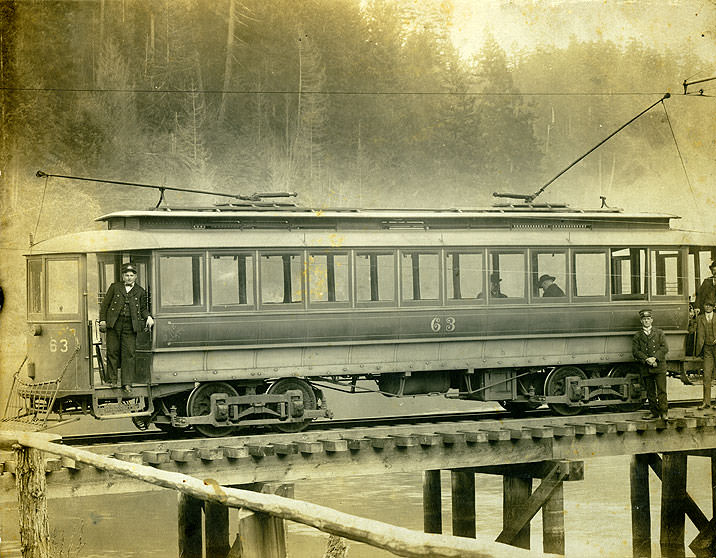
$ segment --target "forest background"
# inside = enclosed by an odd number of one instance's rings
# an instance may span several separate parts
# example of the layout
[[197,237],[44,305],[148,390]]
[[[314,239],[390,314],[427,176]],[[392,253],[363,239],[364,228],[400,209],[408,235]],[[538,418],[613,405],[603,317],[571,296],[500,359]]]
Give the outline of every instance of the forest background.
[[[414,207],[472,207],[492,204],[494,191],[532,193],[555,174],[668,91],[675,95],[647,113],[561,178],[539,199],[597,208],[602,194],[610,205],[632,210],[682,213],[686,227],[714,231],[713,195],[714,103],[707,82],[704,96],[682,96],[682,80],[716,75],[716,59],[653,37],[616,41],[570,34],[558,24],[587,4],[597,10],[602,2],[552,2],[541,9],[562,42],[546,42],[530,48],[506,48],[493,21],[478,49],[456,48],[457,1],[419,2],[412,0],[107,0],[62,1],[2,0],[0,4],[0,248],[0,284],[5,289],[6,307],[0,320],[0,370],[6,380],[24,355],[24,254],[32,243],[61,233],[101,227],[92,219],[108,211],[154,207],[158,194],[134,188],[34,177],[35,171],[243,194],[266,191],[297,191],[299,204],[311,206]],[[704,41],[713,44],[713,11],[700,15],[685,1],[683,14],[701,17]],[[168,193],[169,205],[208,204],[228,201]],[[647,18],[659,18],[664,2],[638,2]],[[528,18],[533,2],[518,2]],[[479,17],[481,2],[472,4]]]

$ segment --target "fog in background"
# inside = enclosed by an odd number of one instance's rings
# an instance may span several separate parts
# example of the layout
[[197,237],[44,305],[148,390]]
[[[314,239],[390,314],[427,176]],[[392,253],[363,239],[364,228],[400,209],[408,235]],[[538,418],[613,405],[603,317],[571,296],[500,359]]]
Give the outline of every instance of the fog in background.
[[[713,231],[713,187],[716,81],[690,87],[692,93],[703,87],[704,95],[683,95],[681,81],[716,76],[714,39],[716,7],[713,2],[683,0],[670,2],[530,1],[297,0],[129,0],[43,1],[0,1],[0,152],[1,238],[0,280],[7,302],[0,318],[0,369],[6,381],[24,356],[25,305],[24,260],[30,241],[94,227],[93,218],[110,211],[153,207],[159,195],[145,190],[68,180],[35,178],[35,171],[246,194],[259,191],[297,191],[299,204],[321,207],[469,207],[491,205],[493,191],[531,193],[610,133],[669,92],[673,94],[561,177],[538,200],[594,209],[605,195],[609,205],[629,210],[681,214],[680,227]],[[169,193],[169,205],[210,204],[227,200]]]

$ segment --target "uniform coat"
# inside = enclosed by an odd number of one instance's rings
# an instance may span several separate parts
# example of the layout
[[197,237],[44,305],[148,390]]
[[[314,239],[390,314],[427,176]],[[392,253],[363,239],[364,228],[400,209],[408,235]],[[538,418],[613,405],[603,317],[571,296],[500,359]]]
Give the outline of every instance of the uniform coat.
[[[113,328],[123,308],[126,289],[123,282],[115,282],[110,285],[101,304],[99,317],[100,321],[106,321],[108,328]],[[145,322],[149,315],[148,300],[146,291],[140,286],[135,283],[128,293],[130,313],[131,316],[132,328],[135,333],[140,331],[145,325],[139,321]]]
[[[106,380],[113,384],[119,382],[119,372],[121,368],[121,383],[128,386],[134,382],[135,370],[136,335],[144,327],[146,320],[149,315],[148,298],[145,290],[135,283],[127,293],[123,282],[115,282],[108,288],[100,308],[100,321],[106,322],[107,370]],[[125,297],[128,302],[130,317],[126,318],[120,315],[125,303]]]
[[[666,356],[668,353],[668,347],[665,337],[664,332],[656,327],[652,327],[651,334],[647,335],[643,329],[639,331],[633,336],[632,343],[632,352],[635,359],[643,364],[643,370],[652,374],[656,374],[662,372],[666,373]],[[657,360],[657,367],[652,367],[646,364],[646,359],[654,356]]]
[[[663,331],[652,326],[651,332],[648,336],[643,329],[637,332],[632,338],[632,350],[633,356],[641,365],[641,377],[646,389],[650,411],[654,415],[664,415],[668,409],[668,404],[666,388],[666,356],[668,352],[668,347]],[[646,363],[646,358],[655,357],[657,366],[653,367]]]

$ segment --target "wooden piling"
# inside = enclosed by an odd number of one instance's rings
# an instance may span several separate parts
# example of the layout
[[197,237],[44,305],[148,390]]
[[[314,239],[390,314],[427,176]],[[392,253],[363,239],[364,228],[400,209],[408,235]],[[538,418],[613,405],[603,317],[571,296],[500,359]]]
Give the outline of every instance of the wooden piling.
[[651,558],[651,528],[649,482],[649,454],[638,454],[632,456],[630,466],[630,485],[632,533],[633,558]]
[[441,494],[441,470],[426,470],[423,474],[423,500],[424,522],[424,533],[442,534],[442,517]]
[[203,506],[202,501],[186,494],[180,493],[178,497],[178,538],[179,558],[202,558],[203,547],[202,526],[202,510]]
[[712,452],[711,459],[710,457],[711,465],[711,474],[712,512],[712,518],[716,518],[716,452]]
[[23,558],[51,558],[49,529],[47,511],[45,466],[44,466],[42,452],[36,449],[23,446],[14,446],[16,465],[15,477],[18,496],[18,508],[20,528],[20,545]]
[[230,548],[229,531],[229,510],[226,506],[216,502],[207,501],[204,504],[205,529],[204,536],[207,558],[226,558]]
[[452,535],[457,536],[476,538],[475,490],[475,474],[471,471],[451,470],[452,500]]
[[[519,517],[532,492],[532,479],[528,478],[505,475],[503,477],[503,528],[506,529]],[[528,522],[518,533],[510,544],[519,548],[530,549],[530,525]]]
[[546,553],[565,555],[564,507],[563,485],[561,482],[554,490],[551,495],[545,502],[542,507],[543,529],[543,552]]
[[660,539],[662,558],[683,558],[685,554],[685,510],[684,503],[686,496],[687,454],[679,452],[663,453],[662,460],[662,492],[661,515],[661,534]]

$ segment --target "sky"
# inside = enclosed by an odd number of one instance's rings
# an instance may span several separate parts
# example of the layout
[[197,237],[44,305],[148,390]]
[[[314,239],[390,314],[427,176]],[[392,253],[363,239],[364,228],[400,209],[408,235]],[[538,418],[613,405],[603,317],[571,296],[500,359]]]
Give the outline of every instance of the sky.
[[478,51],[488,31],[509,54],[525,49],[533,49],[539,45],[566,46],[573,35],[584,41],[604,39],[619,43],[635,40],[659,48],[695,53],[706,60],[716,62],[716,2],[711,0],[472,0],[453,0],[453,42],[463,53]]

